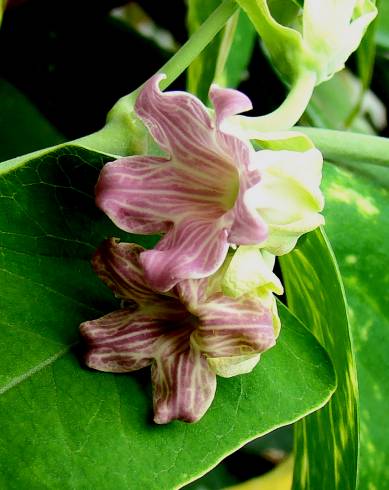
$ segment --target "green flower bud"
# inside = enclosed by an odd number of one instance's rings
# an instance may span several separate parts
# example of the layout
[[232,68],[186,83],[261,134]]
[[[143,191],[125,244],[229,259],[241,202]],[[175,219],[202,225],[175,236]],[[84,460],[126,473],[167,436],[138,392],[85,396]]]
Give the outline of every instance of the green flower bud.
[[286,82],[292,85],[305,73],[309,72],[314,74],[316,78],[316,85],[332,77],[334,73],[342,69],[350,54],[357,49],[368,26],[377,14],[377,9],[373,0],[305,0],[301,18],[301,26],[296,29],[279,23],[273,16],[269,7],[269,0],[237,0],[242,9],[246,12],[255,26],[265,45],[275,67]]

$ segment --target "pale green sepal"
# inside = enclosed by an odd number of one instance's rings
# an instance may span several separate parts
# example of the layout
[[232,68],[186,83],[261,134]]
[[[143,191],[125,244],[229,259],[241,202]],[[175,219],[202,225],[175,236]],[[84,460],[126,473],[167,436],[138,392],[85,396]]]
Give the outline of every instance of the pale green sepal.
[[251,355],[237,356],[231,357],[209,358],[207,360],[209,367],[219,376],[227,378],[251,372],[260,360],[260,354],[249,354]]
[[283,150],[303,152],[314,148],[314,145],[310,139],[305,135],[296,131],[281,131],[279,132],[265,133],[253,132],[252,135],[253,142],[258,145],[263,149],[274,150]]
[[279,225],[269,225],[269,238],[261,246],[271,253],[278,256],[284,255],[293,250],[297,243],[299,237],[304,234],[317,228],[325,223],[324,217],[319,214],[310,215],[307,213],[302,219],[291,224]]
[[303,152],[311,149],[315,147],[313,143],[308,136],[298,131],[292,130],[261,131],[257,129],[257,124],[258,118],[254,117],[240,116],[234,116],[224,119],[219,128],[224,132],[236,136],[244,140],[250,141],[259,148],[278,151],[279,150],[298,151]]
[[271,311],[275,336],[277,337],[280,331],[281,323],[278,315],[276,299],[273,293],[280,295],[283,294],[283,287],[279,279],[272,271],[275,263],[275,256],[265,250],[261,250],[256,246],[240,246],[235,253],[230,262],[223,276],[222,289],[225,294],[233,297],[237,297],[246,294],[250,294],[254,295],[261,300],[263,306]]
[[136,91],[129,95],[120,99],[111,110],[108,115],[106,124],[101,130],[72,142],[94,151],[101,151],[118,155],[149,154],[155,154],[156,150],[160,154],[161,152],[150,136],[149,132],[135,112],[134,108],[138,92]]
[[319,214],[324,206],[324,198],[320,188],[323,161],[321,153],[315,148],[304,152],[262,150],[257,152],[252,160],[252,167],[257,169],[261,172],[262,178],[260,182],[246,193],[246,202],[250,207],[254,207],[269,227],[268,239],[262,243],[261,247],[276,255],[283,255],[293,249],[299,236],[316,228],[324,222],[324,218]]
[[222,287],[224,293],[229,296],[236,297],[246,294],[259,289],[268,290],[277,294],[283,294],[283,288],[281,283],[277,276],[272,271],[274,265],[275,257],[266,251],[262,251],[256,246],[240,246],[235,253],[224,275]]

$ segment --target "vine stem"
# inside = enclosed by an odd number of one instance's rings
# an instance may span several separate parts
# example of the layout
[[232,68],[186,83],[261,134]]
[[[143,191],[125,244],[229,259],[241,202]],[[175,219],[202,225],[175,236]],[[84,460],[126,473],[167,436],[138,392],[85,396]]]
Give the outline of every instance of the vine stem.
[[221,4],[206,20],[200,27],[170,60],[157,72],[166,74],[166,79],[160,82],[161,89],[167,88],[192,62],[204,49],[238,9],[238,4],[233,0],[224,0]]
[[248,137],[255,138],[255,134],[259,132],[264,132],[288,130],[296,124],[304,112],[312,95],[316,81],[316,74],[308,71],[303,73],[297,79],[283,103],[274,111],[266,115],[254,117],[246,116],[234,116],[230,119],[242,128]]
[[[119,99],[108,114],[106,125],[100,130],[92,134],[79,139],[73,142],[91,149],[117,155],[128,155],[136,153],[143,153],[137,142],[142,139],[139,124],[134,118],[133,109],[136,99],[143,85],[131,93]],[[237,10],[238,6],[235,0],[224,0],[189,39],[156,73],[165,73],[166,78],[160,82],[160,88],[165,89],[181,74],[204,49]]]
[[297,126],[295,129],[305,134],[312,140],[315,145],[323,154],[325,159],[334,163],[341,162],[351,162],[357,164],[366,164],[389,167],[389,139],[382,137],[342,131]]

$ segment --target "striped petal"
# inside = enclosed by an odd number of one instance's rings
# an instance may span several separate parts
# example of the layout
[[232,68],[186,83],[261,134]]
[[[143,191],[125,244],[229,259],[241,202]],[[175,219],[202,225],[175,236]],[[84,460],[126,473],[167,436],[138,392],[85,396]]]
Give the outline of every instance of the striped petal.
[[222,88],[212,83],[209,93],[209,97],[215,109],[217,126],[219,127],[223,120],[228,117],[251,110],[253,108],[250,99],[243,93],[237,90],[226,88]]
[[[159,183],[164,180],[164,174],[166,166],[166,159],[158,157],[149,157],[137,156],[120,159],[105,165],[101,172],[95,189],[96,205],[110,217],[117,227],[129,232],[143,234],[150,234],[168,231],[170,224],[170,220],[166,219],[167,213],[165,213],[159,195],[160,190]],[[156,199],[156,188],[159,196]]]
[[120,159],[105,165],[100,174],[96,189],[96,203],[110,218],[120,228],[129,232],[141,234],[150,234],[168,231],[173,223],[177,222],[189,215],[193,218],[197,215],[206,216],[210,219],[216,219],[226,212],[224,201],[229,192],[227,188],[229,181],[237,181],[238,177],[234,169],[230,168],[230,177],[224,188],[220,184],[221,178],[217,185],[213,180],[193,169],[184,169],[169,160],[157,157],[134,156]]
[[208,302],[198,307],[196,312],[199,322],[199,326],[191,337],[192,344],[197,346],[206,356],[212,358],[219,357],[240,356],[262,352],[275,345],[275,337],[272,320],[272,315],[270,311],[262,306],[261,302],[252,297],[229,298],[220,293],[209,298]]
[[142,120],[159,146],[167,152],[175,160],[189,167],[195,167],[200,171],[205,173],[208,177],[213,176],[217,184],[217,176],[220,182],[220,173],[218,176],[216,171],[225,171],[226,166],[234,167],[233,159],[218,148],[215,143],[215,128],[206,108],[201,101],[191,94],[179,91],[174,91],[162,93],[159,88],[159,82],[165,75],[156,75],[146,83],[137,100],[135,107],[136,113]]
[[259,182],[260,179],[254,180],[256,172],[251,173],[255,175],[250,175],[252,184],[250,184],[247,179],[241,179],[241,187],[234,208],[228,212],[233,219],[233,223],[230,229],[228,239],[230,243],[241,245],[253,245],[263,243],[268,237],[268,227],[264,220],[259,215],[255,207],[255,206],[249,204],[246,192],[251,186]]
[[80,327],[81,334],[87,343],[89,348],[84,360],[88,366],[99,371],[112,372],[128,372],[140,369],[150,364],[152,360],[155,345],[161,334],[162,325],[160,321],[138,312],[133,312],[127,309],[122,309],[111,313],[96,320],[84,322]]
[[216,389],[216,375],[208,366],[207,360],[197,349],[187,348],[174,354],[162,355],[156,359],[152,366],[154,421],[159,424],[164,424],[176,419],[188,422],[196,422],[203,416],[213,401]]
[[221,266],[228,251],[227,233],[222,220],[215,222],[204,220],[195,221],[188,219],[172,229],[157,245],[154,249],[143,252],[140,257],[140,261],[144,269],[146,279],[153,289],[160,291],[168,291],[181,280],[189,278],[199,278],[211,275]]
[[184,92],[161,92],[158,85],[163,75],[156,75],[146,83],[137,100],[135,109],[160,147],[168,153],[168,158],[137,156],[119,159],[106,165],[102,171],[96,187],[96,203],[121,228],[132,233],[166,233],[155,250],[142,253],[141,260],[147,280],[153,289],[163,292],[169,290],[182,280],[206,277],[216,271],[225,258],[229,244],[259,244],[267,238],[267,227],[254,208],[250,208],[246,201],[247,190],[256,185],[260,179],[259,170],[248,170],[254,151],[248,143],[218,129],[219,122],[228,115],[249,108],[251,104],[247,97],[237,91],[214,88],[210,92],[216,108],[217,125],[212,121],[205,106],[195,97]]
[[143,271],[139,262],[139,254],[145,250],[141,246],[131,243],[120,243],[118,238],[112,238],[103,242],[93,257],[92,264],[95,271],[102,281],[113,290],[116,296],[125,300],[132,300],[139,304],[147,302],[161,302],[161,297],[151,290],[149,285],[145,281]]

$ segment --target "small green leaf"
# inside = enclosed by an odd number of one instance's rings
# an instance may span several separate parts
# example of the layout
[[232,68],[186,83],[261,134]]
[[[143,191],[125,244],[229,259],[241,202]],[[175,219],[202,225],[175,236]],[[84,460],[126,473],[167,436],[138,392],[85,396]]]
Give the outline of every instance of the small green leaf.
[[176,422],[163,427],[151,423],[152,405],[148,370],[130,375],[115,375],[87,370],[81,363],[78,328],[79,323],[110,311],[118,306],[111,293],[97,278],[90,267],[90,258],[96,246],[107,236],[118,236],[127,241],[141,240],[144,246],[153,246],[156,237],[136,237],[122,233],[94,206],[93,191],[99,169],[110,157],[75,147],[63,147],[35,158],[5,165],[0,180],[0,307],[2,314],[0,336],[0,416],[3,424],[0,448],[0,488],[67,489],[103,488],[109,490],[136,488],[171,490],[199,477],[244,443],[279,426],[291,423],[323,405],[333,393],[335,381],[332,366],[326,353],[314,337],[280,304],[283,327],[277,346],[264,355],[253,373],[227,380],[220,379],[215,400],[210,410],[199,423],[192,425]]
[[360,399],[361,439],[359,478],[359,489],[383,489],[389,487],[389,470],[387,459],[389,452],[389,429],[387,423],[387,406],[389,361],[387,353],[387,347],[389,343],[389,276],[387,270],[389,259],[389,187],[383,185],[383,172],[389,175],[387,170],[368,167],[369,173],[362,168],[354,168],[353,172],[330,165],[325,165],[324,191],[326,196],[326,229],[334,248],[344,283],[348,301],[353,340],[355,345]]
[[337,374],[338,384],[337,390],[327,406],[304,419],[296,425],[296,459],[293,488],[300,490],[321,488],[325,489],[342,490],[356,489],[359,442],[356,374],[347,313],[347,306],[342,284],[336,262],[328,242],[321,230],[317,230],[307,235],[290,254],[282,257],[281,262],[288,303],[291,309],[309,328],[327,350],[332,360]]

